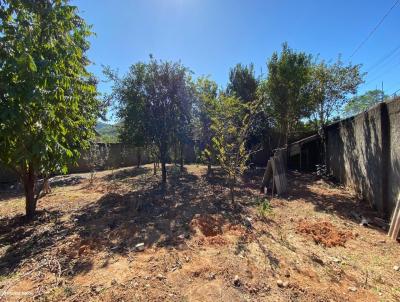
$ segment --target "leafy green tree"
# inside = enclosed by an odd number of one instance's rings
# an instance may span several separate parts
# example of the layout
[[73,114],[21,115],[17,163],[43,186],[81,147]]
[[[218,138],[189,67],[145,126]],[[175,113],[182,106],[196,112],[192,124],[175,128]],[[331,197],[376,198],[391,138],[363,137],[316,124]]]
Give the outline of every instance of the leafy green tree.
[[247,103],[255,100],[258,83],[258,81],[255,76],[253,63],[248,66],[240,64],[238,64],[230,70],[229,75],[229,82],[227,86],[227,94],[231,96],[235,96],[244,102]]
[[307,86],[310,81],[311,71],[311,56],[301,52],[296,52],[284,43],[280,55],[276,52],[272,55],[268,62],[268,66],[269,74],[267,80],[260,83],[260,97],[264,104],[264,108],[268,115],[272,117],[274,125],[278,130],[281,135],[279,146],[288,143],[289,136],[295,126],[301,119],[309,116],[313,107],[307,92]]
[[196,91],[194,121],[194,132],[195,140],[201,153],[207,164],[207,175],[210,175],[212,172],[211,168],[214,151],[212,147],[212,138],[214,134],[211,128],[212,120],[212,116],[216,109],[217,95],[218,85],[213,81],[206,77],[200,77],[196,83]]
[[158,61],[150,57],[150,63],[137,63],[132,65],[128,73],[121,79],[107,69],[104,71],[114,83],[112,97],[118,101],[117,110],[117,116],[122,120],[121,133],[122,141],[130,142],[144,145],[147,149],[155,145],[158,151],[152,153],[158,155],[161,163],[162,171],[162,181],[166,183],[166,165],[171,147],[175,140],[180,134],[177,129],[188,126],[191,114],[191,102],[193,94],[189,69],[178,63]]
[[357,91],[357,87],[364,81],[362,79],[363,75],[360,71],[361,65],[344,65],[340,58],[334,63],[329,65],[323,61],[313,66],[311,75],[311,79],[309,87],[310,98],[314,104],[315,108],[313,115],[318,128],[325,126],[333,117],[334,114],[338,114],[343,106],[347,101],[348,95],[353,94]]
[[367,110],[371,107],[380,102],[388,98],[388,96],[384,94],[381,90],[372,90],[368,91],[362,95],[353,97],[345,106],[343,110],[344,115],[347,116],[352,116]]
[[[235,187],[238,177],[242,175],[245,170],[247,162],[252,151],[246,148],[245,142],[251,123],[251,118],[256,110],[253,103],[243,103],[239,98],[232,96],[228,96],[221,94],[218,99],[215,110],[212,116],[212,122],[211,129],[215,132],[212,140],[217,159],[221,167],[227,176],[227,182],[230,189],[230,193],[231,201],[234,202],[235,194]],[[250,114],[245,112],[251,112]]]
[[89,47],[87,39],[92,33],[85,22],[77,13],[77,8],[68,4],[67,0],[24,1],[20,0],[0,1],[0,161],[12,168],[19,176],[24,186],[26,201],[26,216],[30,218],[34,217],[37,201],[40,195],[36,182],[39,175],[47,176],[54,172],[67,172],[67,164],[74,161],[80,154],[79,150],[88,146],[89,139],[93,136],[93,131],[101,104],[97,98],[96,82],[86,68],[89,62],[85,54]]

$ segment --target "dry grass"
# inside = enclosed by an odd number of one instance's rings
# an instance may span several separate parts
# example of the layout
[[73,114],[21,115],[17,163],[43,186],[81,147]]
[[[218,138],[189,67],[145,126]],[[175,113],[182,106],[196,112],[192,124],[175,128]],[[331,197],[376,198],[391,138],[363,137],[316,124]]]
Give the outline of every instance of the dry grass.
[[[86,174],[58,178],[53,184],[53,192],[40,200],[38,219],[26,224],[21,216],[24,208],[23,199],[16,189],[5,189],[0,194],[0,295],[2,300],[81,301],[400,301],[400,273],[393,270],[393,265],[399,265],[399,244],[388,240],[382,229],[361,227],[349,214],[354,209],[366,216],[375,214],[354,199],[350,191],[319,181],[313,181],[311,176],[294,175],[290,180],[290,198],[274,198],[271,202],[272,214],[260,218],[258,207],[254,202],[259,196],[257,185],[260,181],[259,173],[251,172],[238,186],[238,206],[230,204],[228,191],[219,172],[209,179],[205,175],[205,167],[190,165],[183,175],[171,167],[169,183],[166,187],[160,185],[158,176],[153,176],[150,166],[99,172],[92,187]],[[145,242],[145,251],[137,252],[134,247],[141,242]],[[328,238],[336,240],[338,235],[339,244],[321,244]],[[288,281],[287,287],[277,287],[277,279]],[[236,274],[240,281],[233,284]]]

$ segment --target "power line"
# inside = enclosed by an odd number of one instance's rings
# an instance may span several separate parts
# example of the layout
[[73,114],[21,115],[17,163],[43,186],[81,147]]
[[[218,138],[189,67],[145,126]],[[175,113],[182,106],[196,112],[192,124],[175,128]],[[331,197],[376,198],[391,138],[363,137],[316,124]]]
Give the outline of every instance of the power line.
[[395,96],[397,92],[400,92],[400,89],[396,90],[392,95],[393,96]]
[[[388,59],[394,55],[400,48],[400,45],[399,45],[390,52],[381,58],[365,72],[369,73],[377,67],[383,63]],[[383,65],[386,65],[387,61],[386,63]]]
[[400,1],[400,0],[397,0],[387,12],[379,22],[368,35],[358,46],[353,52],[349,58],[351,59],[361,48],[371,37],[376,31],[390,13]]
[[378,80],[384,75],[388,73],[398,66],[400,65],[400,62],[398,62],[395,64],[390,66],[384,70],[382,70],[376,74],[375,75],[372,79],[368,81],[365,85],[368,85]]

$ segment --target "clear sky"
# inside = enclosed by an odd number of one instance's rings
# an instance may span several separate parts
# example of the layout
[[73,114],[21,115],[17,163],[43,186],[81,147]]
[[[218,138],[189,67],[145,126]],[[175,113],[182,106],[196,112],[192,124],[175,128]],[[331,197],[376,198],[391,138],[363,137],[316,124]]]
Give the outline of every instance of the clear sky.
[[[280,50],[282,42],[287,41],[292,48],[316,55],[328,60],[335,60],[340,53],[344,61],[348,61],[351,54],[368,35],[395,2],[394,0],[272,0],[72,0],[88,23],[92,25],[97,37],[91,38],[90,58],[94,63],[90,70],[102,79],[101,65],[108,65],[119,70],[120,74],[125,73],[130,65],[140,60],[147,60],[150,53],[160,60],[179,60],[197,75],[209,75],[222,87],[226,86],[229,69],[237,63],[254,63],[257,74],[266,73],[266,62],[274,50]],[[385,93],[391,94],[400,88],[400,2],[372,36],[352,58],[351,62],[363,64],[364,71],[372,70],[365,79],[366,83],[360,87],[359,93],[369,89],[380,88],[383,80]],[[100,92],[105,92],[110,88],[104,83],[99,86]]]

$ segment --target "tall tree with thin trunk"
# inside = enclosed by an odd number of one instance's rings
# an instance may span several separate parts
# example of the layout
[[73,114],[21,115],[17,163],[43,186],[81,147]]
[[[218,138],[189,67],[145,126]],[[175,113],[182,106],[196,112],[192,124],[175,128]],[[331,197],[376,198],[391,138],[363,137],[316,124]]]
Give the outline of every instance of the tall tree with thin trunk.
[[247,162],[252,151],[245,147],[245,142],[253,117],[259,106],[256,102],[244,103],[238,98],[221,94],[218,99],[215,109],[212,115],[212,122],[211,129],[215,132],[212,140],[217,159],[221,167],[226,174],[227,178],[227,184],[230,190],[230,198],[233,203],[235,199],[235,188],[238,178],[242,175],[245,170]]
[[292,49],[284,42],[280,55],[275,51],[268,62],[269,74],[267,80],[261,83],[260,92],[260,96],[264,103],[264,107],[273,120],[281,135],[280,145],[287,145],[289,136],[295,125],[303,118],[309,116],[313,108],[307,93],[307,86],[310,80],[311,72],[311,56],[303,52],[297,52]]
[[37,201],[40,195],[40,190],[37,186],[37,180],[40,175],[47,176],[55,172],[66,172],[68,163],[74,161],[80,154],[79,150],[88,146],[99,112],[101,104],[97,98],[96,82],[86,68],[90,62],[85,55],[90,45],[87,39],[91,34],[90,29],[78,14],[76,7],[69,5],[68,0],[52,0],[34,1],[9,0],[0,2],[0,161],[14,170],[19,176],[24,186],[26,201],[26,216],[31,219],[35,213]]
[[207,77],[201,77],[197,79],[196,86],[196,93],[194,109],[194,137],[202,157],[207,164],[207,176],[212,173],[211,167],[214,156],[214,151],[212,147],[212,138],[214,134],[213,130],[211,129],[212,119],[212,114],[216,111],[217,93],[218,87],[215,82]]

